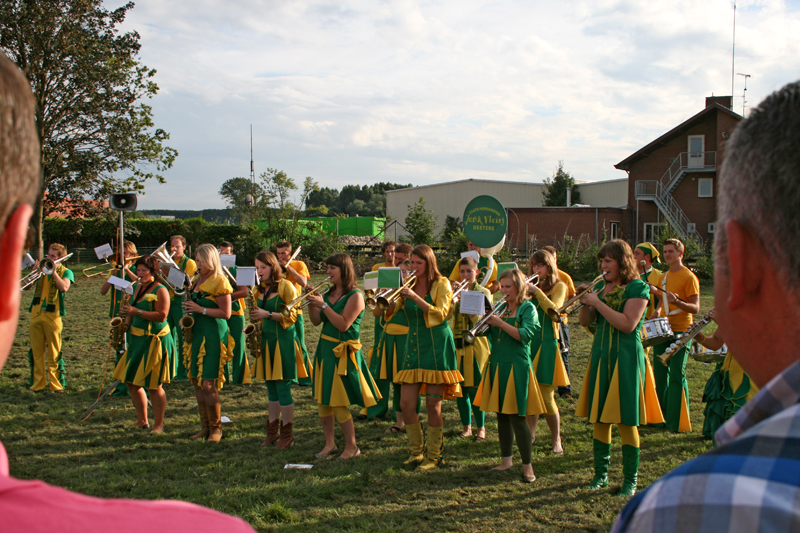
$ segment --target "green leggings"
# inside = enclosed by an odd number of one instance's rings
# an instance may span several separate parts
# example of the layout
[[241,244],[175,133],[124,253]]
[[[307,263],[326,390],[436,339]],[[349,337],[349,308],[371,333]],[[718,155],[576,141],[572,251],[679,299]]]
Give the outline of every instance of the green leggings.
[[282,380],[280,381],[266,381],[268,392],[268,400],[271,402],[279,402],[281,406],[288,406],[293,404],[293,399],[290,386],[290,381],[286,380]]
[[477,391],[477,387],[462,387],[462,396],[457,398],[457,405],[460,415],[462,426],[470,426],[472,423],[471,419],[473,414],[475,419],[475,427],[482,428],[485,424],[485,414],[479,407],[473,404]]
[[506,414],[498,413],[497,417],[498,421],[498,433],[501,450],[501,457],[511,457],[513,454],[513,447],[515,435],[518,447],[523,464],[530,464],[532,453],[532,436],[525,416],[521,416],[516,414]]

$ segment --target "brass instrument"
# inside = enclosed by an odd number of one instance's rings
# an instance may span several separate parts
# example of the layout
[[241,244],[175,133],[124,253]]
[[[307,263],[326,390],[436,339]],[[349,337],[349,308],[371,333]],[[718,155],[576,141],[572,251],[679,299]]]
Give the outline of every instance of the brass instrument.
[[503,298],[493,306],[490,312],[479,319],[471,329],[463,333],[463,338],[465,342],[470,344],[474,343],[476,337],[486,332],[489,327],[488,321],[491,316],[498,315],[498,316],[507,308],[507,300]]
[[[150,255],[154,257],[158,260],[162,267],[168,266],[181,270],[173,260],[171,256],[175,254],[168,254],[166,250],[167,241],[158,247],[158,249]],[[186,286],[187,286],[185,281],[182,288],[171,283],[161,269],[158,269],[154,274],[161,283],[176,295],[183,296],[187,294]],[[188,287],[192,287],[190,283]]]
[[579,310],[583,304],[580,304],[580,298],[585,294],[592,290],[602,281],[604,281],[604,277],[608,272],[603,272],[598,276],[584,289],[575,295],[566,302],[559,309],[548,309],[547,313],[553,322],[561,323],[562,319],[561,315],[565,314],[569,315]]
[[392,290],[391,288],[384,288],[377,291],[373,289],[369,289],[365,291],[365,301],[367,306],[373,311],[377,306],[377,298],[379,297],[388,295]]
[[[299,254],[301,250],[301,246],[300,247],[299,245],[290,257],[286,262],[284,265],[289,266],[291,262],[295,260]],[[281,265],[284,269],[283,265]]]
[[231,273],[227,267],[221,265],[224,274],[228,279],[229,280],[234,291],[238,291],[238,286],[235,278]]
[[[244,328],[244,332],[247,349],[251,356],[257,359],[261,356],[261,334],[263,319],[253,323],[251,318],[251,323]],[[252,290],[248,290],[248,296],[245,301],[248,309],[248,316],[257,306],[257,287],[261,284],[257,272],[256,274],[256,291]]]
[[467,289],[469,282],[466,280],[462,280],[456,287],[453,293],[452,300],[453,305],[459,301],[462,292]]
[[284,306],[280,313],[285,317],[289,317],[294,309],[299,306],[299,309],[304,309],[309,306],[311,300],[308,300],[308,296],[312,294],[324,294],[320,291],[324,289],[330,289],[334,284],[330,281],[331,277],[329,276],[313,289],[306,291]]
[[[194,325],[194,319],[191,315],[192,312],[184,311],[184,316],[180,319],[179,324],[182,330],[183,334],[184,343],[191,343],[193,339],[193,334],[192,329]],[[187,275],[184,284],[184,288],[181,293],[188,295],[193,302],[192,291],[192,287],[195,280],[199,274],[197,273],[190,281]]]
[[[111,330],[110,335],[110,342],[112,349],[116,352],[121,351],[128,326],[126,320],[122,316],[122,307],[129,306],[132,295],[127,292],[124,292],[120,302],[120,315],[111,319],[109,325]],[[137,277],[134,283],[141,281],[141,277]]]
[[683,348],[707,326],[712,320],[712,315],[714,310],[713,308],[709,311],[680,336],[677,341],[670,344],[663,354],[659,355],[658,359],[664,366],[668,366],[671,359],[675,354]]
[[382,311],[386,311],[399,299],[401,291],[405,288],[411,288],[416,284],[417,278],[413,270],[406,278],[403,284],[398,288],[393,290],[386,295],[376,298],[376,306]]
[[[116,261],[112,262],[107,261],[104,263],[83,269],[82,272],[85,278],[91,278],[102,274],[106,274],[119,268],[124,268],[129,262],[133,262],[142,257],[142,255],[124,259],[126,264],[122,267],[119,266],[119,262]],[[87,272],[95,269],[100,269],[106,267],[110,267],[105,270],[100,270],[87,275]]]
[[34,268],[28,275],[21,280],[21,290],[26,290],[32,287],[35,282],[44,275],[51,275],[55,270],[59,264],[65,261],[73,255],[73,252],[64,257],[54,261],[48,258],[42,260],[38,267]]

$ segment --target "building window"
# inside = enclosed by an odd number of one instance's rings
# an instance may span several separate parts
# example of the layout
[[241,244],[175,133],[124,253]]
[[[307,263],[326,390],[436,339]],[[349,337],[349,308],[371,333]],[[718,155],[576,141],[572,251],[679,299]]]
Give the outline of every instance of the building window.
[[698,197],[708,198],[713,197],[713,178],[698,178]]
[[660,231],[666,224],[654,223],[644,223],[643,227],[644,231],[644,235],[643,242],[658,243],[660,239],[659,237]]
[[613,240],[619,238],[619,222],[611,222],[610,225],[610,238]]
[[708,223],[708,233],[711,234],[715,233],[715,223]]

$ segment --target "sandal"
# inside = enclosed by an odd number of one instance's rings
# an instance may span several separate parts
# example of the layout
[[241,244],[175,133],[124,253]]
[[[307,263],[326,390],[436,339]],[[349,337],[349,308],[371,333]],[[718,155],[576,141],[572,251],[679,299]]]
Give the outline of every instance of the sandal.
[[404,428],[399,427],[395,425],[386,430],[385,433],[388,434],[394,434],[404,432]]
[[477,442],[481,442],[486,440],[486,437],[484,436],[480,436],[476,435],[474,438],[475,441]]

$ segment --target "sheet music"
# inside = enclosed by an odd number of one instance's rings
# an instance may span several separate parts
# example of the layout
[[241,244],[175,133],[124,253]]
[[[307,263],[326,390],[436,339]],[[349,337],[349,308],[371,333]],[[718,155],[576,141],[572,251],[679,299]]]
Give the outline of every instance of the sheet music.
[[220,254],[220,261],[221,265],[230,268],[236,266],[236,254]]
[[104,260],[113,255],[113,251],[110,244],[105,244],[98,247],[94,248],[97,258],[101,260]]
[[240,267],[237,269],[236,280],[236,284],[241,287],[246,286],[252,286],[257,285],[256,278],[256,267]]
[[484,293],[479,291],[462,291],[460,299],[460,314],[475,315],[481,316],[485,314],[485,303],[486,297]]
[[369,272],[365,273],[364,278],[364,290],[378,290],[378,271],[373,272]]
[[108,282],[119,290],[126,292],[132,295],[133,293],[133,283],[127,280],[120,278],[116,276],[111,276],[108,280]]
[[168,281],[176,287],[183,287],[185,283],[186,279],[186,274],[182,271],[174,267],[170,267],[169,273],[167,277]]

